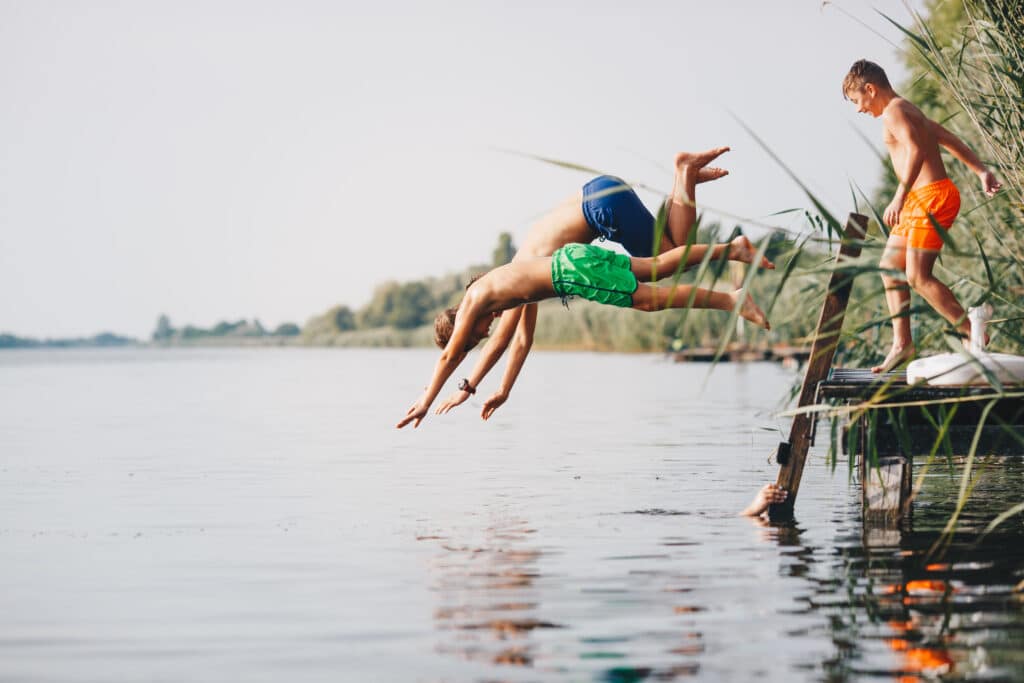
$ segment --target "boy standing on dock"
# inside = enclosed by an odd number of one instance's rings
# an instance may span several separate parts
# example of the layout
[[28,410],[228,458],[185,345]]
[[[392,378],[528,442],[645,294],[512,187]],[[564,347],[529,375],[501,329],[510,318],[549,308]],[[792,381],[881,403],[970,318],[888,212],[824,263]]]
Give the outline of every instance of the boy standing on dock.
[[883,119],[884,138],[899,184],[895,195],[883,214],[884,221],[892,228],[879,266],[884,270],[905,272],[906,280],[888,273],[881,275],[893,327],[892,348],[883,362],[872,368],[872,372],[886,372],[915,356],[908,311],[910,300],[908,284],[961,333],[968,337],[970,328],[962,307],[948,287],[935,278],[932,271],[943,241],[933,222],[948,230],[960,209],[960,194],[947,175],[939,150],[942,146],[978,176],[987,195],[993,196],[1002,185],[972,151],[954,134],[925,116],[918,107],[900,96],[893,90],[883,69],[872,61],[860,60],[855,62],[843,80],[843,95],[855,105],[858,111]]

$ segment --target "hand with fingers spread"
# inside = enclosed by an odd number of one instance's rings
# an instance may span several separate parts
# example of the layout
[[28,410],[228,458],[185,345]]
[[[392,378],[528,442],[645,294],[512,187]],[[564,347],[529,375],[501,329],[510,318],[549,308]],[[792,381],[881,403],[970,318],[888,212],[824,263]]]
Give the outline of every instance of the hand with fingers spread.
[[406,415],[396,426],[396,428],[401,428],[413,422],[413,427],[417,428],[422,420],[426,415],[428,411],[429,405],[420,400],[415,403],[409,410]]
[[494,394],[484,403],[481,416],[484,420],[488,420],[499,407],[507,401],[509,394],[506,392],[499,391]]
[[445,414],[454,408],[463,403],[471,396],[470,392],[463,390],[457,390],[435,410],[435,414],[441,415]]

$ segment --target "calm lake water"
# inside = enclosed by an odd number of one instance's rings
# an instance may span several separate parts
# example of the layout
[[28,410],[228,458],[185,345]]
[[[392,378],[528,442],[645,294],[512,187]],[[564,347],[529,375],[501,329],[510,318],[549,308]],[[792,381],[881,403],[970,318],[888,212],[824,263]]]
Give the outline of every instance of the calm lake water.
[[1024,474],[1019,460],[989,460],[948,555],[926,557],[954,504],[959,479],[936,467],[915,507],[912,529],[865,533],[859,514],[859,488],[847,476],[845,456],[831,473],[822,438],[807,463],[793,526],[771,527],[735,515],[777,470],[768,457],[790,422],[777,416],[795,374],[772,364],[676,365],[656,356],[534,353],[510,401],[486,424],[478,418],[480,398],[446,416],[429,416],[418,430],[393,430],[428,378],[437,353],[427,350],[140,350],[0,352],[0,681],[471,681],[810,680],[1024,680],[1024,530],[1019,516],[978,545],[978,533],[994,515],[1020,501]]

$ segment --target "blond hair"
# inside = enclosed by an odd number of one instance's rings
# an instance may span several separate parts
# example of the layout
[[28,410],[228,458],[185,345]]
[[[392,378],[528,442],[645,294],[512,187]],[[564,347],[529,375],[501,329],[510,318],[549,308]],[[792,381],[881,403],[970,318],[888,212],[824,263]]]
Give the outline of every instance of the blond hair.
[[453,307],[444,310],[435,317],[434,326],[434,339],[435,343],[439,348],[444,349],[447,345],[454,330],[454,325],[457,309]]
[[844,78],[842,86],[844,99],[848,99],[848,92],[862,89],[864,85],[870,83],[878,87],[891,90],[891,85],[885,72],[877,63],[862,59],[854,63]]

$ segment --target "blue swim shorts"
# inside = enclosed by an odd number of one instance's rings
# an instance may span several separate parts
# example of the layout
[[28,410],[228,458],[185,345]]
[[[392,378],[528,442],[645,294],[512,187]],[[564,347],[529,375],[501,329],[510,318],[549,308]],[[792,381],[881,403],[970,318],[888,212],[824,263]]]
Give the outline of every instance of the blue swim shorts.
[[656,251],[653,244],[655,219],[629,185],[617,177],[604,175],[591,180],[584,186],[582,208],[585,217],[590,227],[600,235],[600,239],[607,239],[620,243],[632,256],[649,257]]

